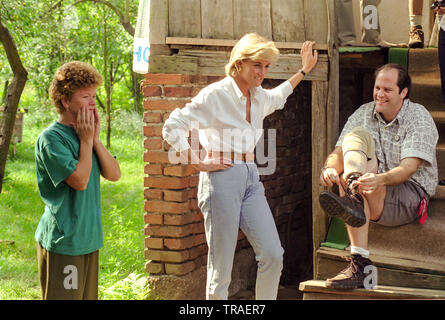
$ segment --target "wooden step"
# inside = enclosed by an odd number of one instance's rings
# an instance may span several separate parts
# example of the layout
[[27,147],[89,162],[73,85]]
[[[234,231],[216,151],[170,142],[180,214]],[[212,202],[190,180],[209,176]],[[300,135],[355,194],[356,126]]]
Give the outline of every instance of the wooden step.
[[431,111],[445,111],[445,104],[442,100],[441,83],[440,78],[421,78],[413,79],[412,83],[412,87],[410,93],[410,100],[414,102],[423,105],[427,109]]
[[[436,188],[435,195],[430,199],[433,200],[445,200],[445,186],[439,185]],[[445,210],[444,213],[445,215]]]
[[[436,124],[444,124],[445,122],[445,106],[443,110],[436,111],[438,110],[432,111],[430,111],[430,113],[434,120]],[[445,132],[444,133],[445,135]]]
[[[445,263],[428,261],[410,258],[392,256],[387,252],[374,250],[370,252],[370,259],[377,268],[378,272],[378,285],[420,288],[426,289],[445,290]],[[340,250],[331,248],[321,247],[316,251],[316,280],[325,280],[335,276],[342,270],[347,267],[348,263],[344,258],[350,255],[349,250]]]
[[423,49],[409,50],[409,59],[408,70],[410,74],[413,78],[421,75],[434,73],[437,74],[439,73],[438,52],[438,48],[427,48]]
[[439,181],[445,179],[445,132],[439,139],[439,143],[436,147],[436,158],[438,166],[438,175]]
[[441,299],[439,300],[445,299],[445,291],[439,290],[412,288],[379,285],[373,289],[364,289],[342,290],[327,288],[324,281],[316,280],[309,280],[299,284],[299,290],[303,292],[303,300],[331,300],[358,299],[362,300],[383,299]]
[[428,217],[424,225],[417,223],[411,223],[406,225],[394,227],[386,227],[375,223],[371,223],[369,229],[369,249],[372,253],[376,251],[383,252],[389,256],[404,258],[404,257],[416,260],[421,260],[430,262],[443,264],[445,269],[445,201],[441,200],[432,200],[429,205],[428,212]]

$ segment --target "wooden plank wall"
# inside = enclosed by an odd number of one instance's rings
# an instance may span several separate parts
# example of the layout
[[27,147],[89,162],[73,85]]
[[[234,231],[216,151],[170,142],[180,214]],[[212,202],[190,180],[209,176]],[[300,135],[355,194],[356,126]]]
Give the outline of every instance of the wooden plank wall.
[[[168,24],[168,37],[175,37],[217,39],[240,39],[245,33],[256,32],[270,40],[284,42],[302,42],[306,40],[312,40],[318,43],[327,43],[327,36],[328,30],[326,1],[319,0],[197,0],[168,0],[169,19]],[[155,2],[162,2],[164,6],[165,1],[151,0]]]

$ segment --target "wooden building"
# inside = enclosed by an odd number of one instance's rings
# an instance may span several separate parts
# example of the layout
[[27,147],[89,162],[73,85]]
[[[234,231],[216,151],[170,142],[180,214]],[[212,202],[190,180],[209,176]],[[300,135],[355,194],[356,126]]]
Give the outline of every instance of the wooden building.
[[[224,68],[234,44],[246,33],[255,32],[275,42],[281,53],[278,62],[272,65],[262,87],[274,87],[294,74],[301,66],[299,51],[304,40],[316,41],[320,61],[289,98],[284,110],[276,112],[265,120],[264,129],[275,128],[277,145],[277,167],[273,175],[262,176],[267,198],[275,219],[285,253],[281,284],[296,288],[300,282],[311,279],[325,279],[331,261],[338,267],[339,252],[332,254],[319,247],[325,240],[329,225],[328,219],[319,207],[317,194],[324,189],[319,185],[319,173],[327,155],[333,148],[341,128],[349,114],[369,96],[369,83],[372,90],[372,70],[387,61],[388,50],[371,50],[365,53],[345,53],[341,61],[337,42],[335,0],[151,0],[150,27],[150,56],[149,71],[141,85],[144,98],[145,172],[144,189],[145,209],[145,247],[146,267],[152,295],[165,299],[204,299],[207,245],[205,239],[202,215],[199,211],[196,200],[198,173],[189,165],[173,165],[168,159],[169,146],[161,137],[162,125],[175,108],[182,107],[205,86],[224,77]],[[236,296],[253,286],[256,274],[256,262],[253,252],[244,235],[240,232],[229,295]],[[340,83],[344,83],[351,94],[348,98],[339,96]],[[349,70],[348,75],[340,75],[341,66]]]

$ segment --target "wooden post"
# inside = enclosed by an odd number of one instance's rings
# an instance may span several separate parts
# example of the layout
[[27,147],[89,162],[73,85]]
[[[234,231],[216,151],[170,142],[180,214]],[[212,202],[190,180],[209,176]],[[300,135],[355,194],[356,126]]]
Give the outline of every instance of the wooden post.
[[329,154],[333,150],[339,134],[339,52],[338,48],[339,48],[337,33],[337,18],[335,0],[327,0],[328,18],[328,46],[329,68],[329,75],[328,77],[329,85],[327,111],[327,153]]
[[320,185],[319,178],[321,169],[327,156],[332,150],[335,145],[339,132],[339,57],[337,31],[336,8],[334,0],[326,0],[326,4],[328,21],[328,41],[329,73],[327,82],[313,82],[312,97],[312,185],[313,223],[313,244],[314,254],[313,258],[314,264],[314,278],[316,278],[318,273],[317,251],[324,239],[327,232],[328,224],[328,219],[319,204],[318,199],[319,193],[325,188]]
[[320,183],[320,172],[327,155],[326,147],[327,143],[327,112],[326,108],[328,97],[328,81],[313,81],[312,84],[312,202],[313,224],[313,260],[314,278],[316,278],[318,266],[316,252],[325,236],[327,228],[327,220],[325,215],[319,204],[318,199],[320,192],[324,190]]

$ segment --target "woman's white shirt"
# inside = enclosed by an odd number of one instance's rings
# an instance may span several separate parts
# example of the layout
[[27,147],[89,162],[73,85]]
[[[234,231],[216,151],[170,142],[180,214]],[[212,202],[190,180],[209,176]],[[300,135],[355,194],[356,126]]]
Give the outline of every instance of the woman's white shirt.
[[279,109],[283,108],[288,97],[293,91],[292,86],[288,80],[273,89],[264,89],[260,86],[250,90],[251,102],[251,122],[246,121],[246,108],[247,98],[244,96],[233,78],[229,76],[202,89],[196,97],[182,109],[178,108],[174,110],[164,124],[162,133],[163,137],[176,151],[181,152],[190,148],[188,141],[189,132],[193,129],[199,129],[199,140],[201,144],[207,151],[218,151],[244,153],[252,153],[263,132],[263,121],[266,116]]

